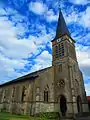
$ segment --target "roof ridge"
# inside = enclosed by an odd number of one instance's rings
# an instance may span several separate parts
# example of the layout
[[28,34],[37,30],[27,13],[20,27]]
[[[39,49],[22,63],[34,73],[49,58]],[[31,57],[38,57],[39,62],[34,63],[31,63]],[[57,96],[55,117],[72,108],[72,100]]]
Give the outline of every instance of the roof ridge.
[[32,79],[38,77],[38,75],[34,76],[33,75],[39,72],[43,71],[52,67],[53,66],[49,66],[49,67],[42,69],[38,70],[34,72],[28,73],[30,74],[24,75],[22,76],[7,82],[2,84],[0,84],[0,88],[1,87],[5,85],[13,83],[18,82],[21,80],[24,80],[29,78],[30,77]]

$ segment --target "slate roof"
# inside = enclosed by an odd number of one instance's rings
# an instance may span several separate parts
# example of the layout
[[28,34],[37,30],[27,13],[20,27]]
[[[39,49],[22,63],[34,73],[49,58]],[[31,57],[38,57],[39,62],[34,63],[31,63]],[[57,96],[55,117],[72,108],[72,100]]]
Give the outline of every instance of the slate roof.
[[1,84],[0,87],[1,87],[11,84],[19,82],[22,82],[26,80],[33,80],[37,77],[39,77],[38,73],[41,72],[42,72],[52,67],[53,66],[51,66],[46,68],[33,72],[18,78],[5,83]]
[[62,14],[61,10],[59,11],[59,15],[58,22],[56,32],[56,37],[61,36],[65,34],[69,35],[70,36],[69,30],[68,29],[64,18]]

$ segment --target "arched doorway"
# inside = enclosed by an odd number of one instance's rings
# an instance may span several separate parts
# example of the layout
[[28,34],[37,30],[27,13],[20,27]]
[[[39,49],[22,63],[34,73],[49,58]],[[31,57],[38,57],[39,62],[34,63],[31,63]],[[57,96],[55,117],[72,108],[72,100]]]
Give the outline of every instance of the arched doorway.
[[77,105],[78,113],[81,113],[82,111],[82,101],[80,96],[78,94],[77,99]]
[[64,116],[66,115],[67,108],[66,99],[62,94],[60,97],[60,109],[63,117]]

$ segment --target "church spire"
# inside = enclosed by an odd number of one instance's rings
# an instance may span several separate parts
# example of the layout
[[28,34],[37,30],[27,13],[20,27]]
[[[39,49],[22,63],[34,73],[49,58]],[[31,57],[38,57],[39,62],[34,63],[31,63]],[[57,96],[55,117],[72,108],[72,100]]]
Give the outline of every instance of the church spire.
[[56,37],[58,37],[64,34],[66,34],[70,36],[70,34],[66,24],[63,16],[61,10],[59,11],[59,15],[58,22],[56,32]]

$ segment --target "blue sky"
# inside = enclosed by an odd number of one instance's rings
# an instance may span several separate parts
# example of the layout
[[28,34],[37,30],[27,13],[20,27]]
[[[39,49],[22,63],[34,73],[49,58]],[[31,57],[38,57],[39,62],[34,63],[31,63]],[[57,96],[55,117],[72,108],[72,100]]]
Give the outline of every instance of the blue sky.
[[[16,78],[18,77],[29,73],[49,66],[52,64],[52,51],[51,42],[50,42],[54,37],[57,24],[58,16],[58,0],[8,0],[5,2],[4,0],[0,0],[0,84]],[[77,56],[80,68],[83,73],[87,95],[90,95],[90,42],[90,0],[61,0],[60,6],[70,32],[72,37],[76,42],[76,46]]]

